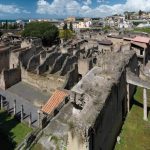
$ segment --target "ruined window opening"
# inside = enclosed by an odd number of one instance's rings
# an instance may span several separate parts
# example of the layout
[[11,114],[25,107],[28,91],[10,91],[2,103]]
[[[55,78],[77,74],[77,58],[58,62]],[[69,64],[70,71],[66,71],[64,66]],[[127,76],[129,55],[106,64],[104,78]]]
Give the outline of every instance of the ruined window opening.
[[143,55],[143,51],[144,50],[140,49],[140,55]]
[[47,64],[46,66],[46,70],[49,70],[49,66]]

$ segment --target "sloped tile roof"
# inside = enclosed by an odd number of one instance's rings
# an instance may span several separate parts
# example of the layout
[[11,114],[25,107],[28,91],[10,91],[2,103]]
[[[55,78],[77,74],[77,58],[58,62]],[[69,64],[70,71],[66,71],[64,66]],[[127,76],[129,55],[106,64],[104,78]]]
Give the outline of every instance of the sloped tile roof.
[[133,37],[132,41],[137,42],[149,44],[150,42],[150,38],[146,37],[138,36],[134,38]]
[[63,90],[56,90],[45,105],[42,107],[41,111],[47,114],[51,114],[61,103],[65,98],[66,97],[69,95],[67,91]]

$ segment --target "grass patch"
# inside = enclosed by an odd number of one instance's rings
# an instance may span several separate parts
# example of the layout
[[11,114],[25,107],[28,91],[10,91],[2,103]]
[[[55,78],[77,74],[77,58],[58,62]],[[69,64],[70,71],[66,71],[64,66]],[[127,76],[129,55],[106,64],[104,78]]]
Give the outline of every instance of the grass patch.
[[22,123],[21,123],[16,119],[15,118],[8,115],[7,112],[3,111],[0,111],[0,142],[1,148],[2,150],[9,149],[13,149],[21,142],[22,142],[27,134],[33,130],[26,125]]
[[[130,112],[128,115],[124,124],[120,135],[121,139],[120,144],[116,144],[115,149],[116,150],[150,150],[150,121],[147,122],[143,120],[143,88],[137,88],[137,90],[134,96],[134,103]],[[148,105],[150,108],[150,90],[147,90],[148,101]],[[150,119],[150,114],[149,116],[149,121]]]
[[143,32],[150,33],[150,27],[146,27],[148,28],[135,28],[134,31]]

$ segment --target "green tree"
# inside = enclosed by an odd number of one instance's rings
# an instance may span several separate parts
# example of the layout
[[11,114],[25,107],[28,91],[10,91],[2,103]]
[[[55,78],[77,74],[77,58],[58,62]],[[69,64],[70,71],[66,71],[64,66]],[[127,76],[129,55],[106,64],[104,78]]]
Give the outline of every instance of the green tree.
[[70,24],[69,28],[72,32],[73,30],[73,25],[71,21]]
[[65,23],[63,27],[63,30],[67,30],[68,28],[67,23]]
[[61,30],[59,36],[61,38],[65,40],[65,41],[71,39],[74,35],[74,34],[71,30],[67,29],[68,30]]
[[139,10],[139,15],[140,19],[143,13],[143,11]]
[[34,22],[27,24],[25,27],[24,31],[22,32],[22,36],[25,37],[37,37],[42,39],[42,42],[44,46],[49,46],[53,44],[58,38],[59,34],[59,31],[57,27],[48,22]]

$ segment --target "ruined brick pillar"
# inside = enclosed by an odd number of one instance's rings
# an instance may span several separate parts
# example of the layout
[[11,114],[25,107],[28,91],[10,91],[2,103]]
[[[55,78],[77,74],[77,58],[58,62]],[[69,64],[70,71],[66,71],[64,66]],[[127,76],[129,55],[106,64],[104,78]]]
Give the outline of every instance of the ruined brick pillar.
[[1,100],[1,111],[3,108],[3,96],[2,95],[0,96]]
[[144,106],[143,110],[144,108],[143,113],[143,119],[146,121],[148,121],[147,112],[147,91],[144,87],[143,92],[143,108]]
[[21,106],[21,122],[23,122],[24,114],[24,109],[22,104]]
[[30,111],[29,120],[29,127],[31,127],[32,121],[32,115]]
[[14,100],[14,108],[13,113],[15,117],[16,114],[16,100]]
[[7,102],[7,110],[9,114],[9,102]]
[[127,83],[127,111],[129,114],[130,108],[130,84]]
[[38,115],[38,126],[40,129],[41,125],[41,111],[39,110],[37,111]]

